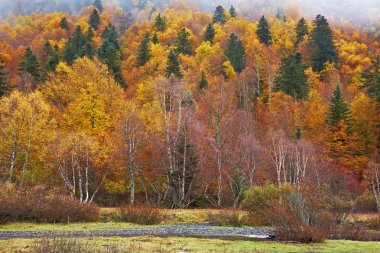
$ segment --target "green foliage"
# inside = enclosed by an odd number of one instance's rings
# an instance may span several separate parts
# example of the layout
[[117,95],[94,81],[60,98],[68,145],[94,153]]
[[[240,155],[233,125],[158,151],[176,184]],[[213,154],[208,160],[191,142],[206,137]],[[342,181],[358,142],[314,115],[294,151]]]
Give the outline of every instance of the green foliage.
[[37,83],[38,82],[41,80],[41,68],[39,63],[37,57],[31,49],[30,47],[27,47],[23,57],[22,56],[21,62],[19,66],[20,71],[26,72],[30,74],[34,79]]
[[267,21],[264,16],[262,16],[259,21],[257,31],[257,35],[259,38],[260,42],[267,46],[270,46],[272,43],[272,38],[271,33],[269,29],[269,25]]
[[60,22],[60,28],[65,29],[63,30],[69,31],[70,29],[70,27],[67,21],[66,17],[63,17]]
[[0,98],[6,94],[7,92],[7,88],[8,90],[7,84],[5,78],[6,73],[4,71],[4,65],[1,61],[0,63]]
[[280,199],[281,191],[277,186],[272,183],[269,183],[263,186],[255,186],[244,193],[244,198],[242,204],[243,209],[247,210],[253,215],[260,215],[264,213],[266,208],[268,208],[272,203],[272,202]]
[[304,18],[302,17],[298,22],[296,28],[296,32],[297,40],[296,42],[297,44],[301,42],[308,33],[308,29],[307,24]]
[[368,70],[363,73],[362,75],[364,79],[365,85],[368,89],[367,91],[369,96],[373,97],[377,99],[378,103],[380,103],[380,54],[377,54],[373,60],[371,65]]
[[282,59],[280,68],[279,73],[275,79],[275,86],[274,91],[281,91],[285,93],[298,99],[303,99],[307,97],[309,91],[309,87],[307,81],[307,76],[305,73],[306,65],[302,64],[301,59],[301,55],[298,51],[296,53],[283,59]]
[[114,25],[110,24],[110,25],[106,27],[102,34],[104,40],[102,44],[98,50],[98,55],[100,60],[107,65],[112,72],[116,81],[122,86],[126,88],[126,84],[122,73],[121,66],[122,54],[120,46],[117,39],[117,33]]
[[197,89],[200,90],[201,90],[208,87],[208,83],[205,72],[203,71],[202,70],[201,78],[197,86]]
[[336,126],[340,123],[339,122],[343,120],[346,124],[346,125],[350,125],[349,123],[350,113],[349,106],[347,102],[343,96],[339,87],[338,85],[335,90],[334,90],[331,98],[330,103],[328,114],[328,124],[331,126]]
[[98,30],[98,28],[101,22],[99,14],[97,10],[98,9],[94,9],[89,19],[89,23],[91,27],[95,30]]
[[161,32],[165,31],[166,27],[166,21],[167,23],[166,17],[161,16],[161,14],[159,13],[155,20],[155,28],[158,29],[156,30]]
[[65,48],[63,57],[66,62],[70,65],[72,65],[77,58],[81,58],[87,56],[85,57],[92,58],[94,55],[95,51],[92,45],[93,34],[93,30],[89,29],[87,35],[83,35],[82,31],[80,27],[81,26],[77,26],[76,30],[72,37],[70,37],[67,43]]
[[213,23],[215,23],[219,22],[221,24],[225,24],[227,20],[227,19],[226,15],[225,10],[222,6],[217,6],[215,11],[214,14],[213,19]]
[[103,39],[107,40],[118,50],[122,49],[121,48],[118,41],[118,35],[115,26],[111,24],[109,24],[104,30],[102,34]]
[[166,77],[170,77],[172,74],[178,78],[178,79],[182,79],[183,78],[183,74],[180,65],[177,55],[174,51],[175,50],[170,50],[169,54],[168,55],[166,70]]
[[152,43],[154,44],[158,44],[159,42],[158,38],[157,33],[154,33],[153,37],[152,38]]
[[246,59],[245,50],[242,41],[237,37],[235,33],[232,33],[229,38],[227,48],[226,55],[230,61],[235,71],[235,72],[240,73],[243,71],[246,66]]
[[207,41],[211,42],[212,43],[214,39],[215,35],[215,31],[211,23],[207,25],[204,35],[204,40]]
[[324,16],[318,15],[314,21],[314,28],[311,33],[311,37],[309,45],[309,49],[311,50],[312,55],[311,60],[311,64],[314,71],[318,72],[324,69],[326,63],[331,62],[338,63],[338,54],[335,46],[333,40],[333,36],[332,31],[327,21]]
[[96,7],[101,13],[103,10],[103,5],[101,0],[96,0],[93,2],[93,6]]
[[143,66],[150,60],[151,56],[151,54],[149,44],[149,33],[146,33],[142,39],[139,45],[138,49],[137,62],[137,66],[141,67],[142,66]]
[[186,28],[182,28],[179,32],[175,43],[176,48],[175,49],[177,54],[189,55],[190,57],[193,53],[191,43],[188,38],[190,35],[186,30]]
[[231,5],[229,12],[232,18],[235,18],[237,15],[235,8]]

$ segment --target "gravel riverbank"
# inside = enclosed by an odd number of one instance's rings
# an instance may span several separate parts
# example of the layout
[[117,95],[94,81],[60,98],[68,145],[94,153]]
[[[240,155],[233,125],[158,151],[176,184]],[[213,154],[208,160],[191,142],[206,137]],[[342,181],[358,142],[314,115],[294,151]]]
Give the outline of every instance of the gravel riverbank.
[[268,239],[272,237],[273,231],[269,229],[261,228],[231,228],[217,227],[206,224],[179,224],[177,225],[168,225],[155,228],[141,229],[111,230],[101,230],[79,231],[68,232],[60,231],[14,231],[0,232],[0,239],[27,238],[59,237],[107,237],[112,236],[127,237],[142,236],[146,235],[163,236],[207,237],[221,237],[246,238]]

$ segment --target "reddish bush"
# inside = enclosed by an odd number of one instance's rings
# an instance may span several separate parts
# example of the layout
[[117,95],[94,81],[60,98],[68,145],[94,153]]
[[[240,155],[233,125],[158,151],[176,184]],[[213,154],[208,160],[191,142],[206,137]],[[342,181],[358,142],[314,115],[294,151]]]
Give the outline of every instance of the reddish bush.
[[139,224],[144,225],[151,225],[158,224],[163,220],[163,216],[161,213],[160,209],[157,208],[149,205],[127,205],[129,206],[124,206],[120,208],[118,213],[114,216],[114,220],[123,222],[127,222]]
[[50,222],[67,222],[90,221],[94,221],[98,219],[98,208],[93,205],[79,203],[78,201],[70,197],[58,194],[40,187],[29,188],[21,190],[10,187],[0,189],[0,222],[17,221]]

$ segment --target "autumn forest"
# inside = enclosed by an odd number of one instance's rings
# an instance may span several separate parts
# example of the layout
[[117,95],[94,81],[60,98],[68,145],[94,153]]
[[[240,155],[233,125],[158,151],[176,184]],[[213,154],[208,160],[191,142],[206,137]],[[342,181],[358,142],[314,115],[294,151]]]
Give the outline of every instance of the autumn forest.
[[380,46],[378,28],[372,33],[348,23],[331,22],[322,14],[307,19],[301,11],[279,8],[271,13],[258,11],[253,18],[242,15],[238,6],[217,6],[210,12],[192,9],[178,0],[175,6],[156,1],[135,1],[129,6],[118,6],[109,1],[77,1],[74,12],[70,5],[54,13],[55,7],[33,10],[41,1],[29,0],[31,11],[23,13],[11,12],[0,21],[0,186],[20,188],[46,187],[85,203],[109,206],[131,203],[147,203],[167,208],[242,207],[253,188],[268,186],[321,189],[329,195],[350,201],[360,200],[380,209],[380,130],[379,126],[380,92]]

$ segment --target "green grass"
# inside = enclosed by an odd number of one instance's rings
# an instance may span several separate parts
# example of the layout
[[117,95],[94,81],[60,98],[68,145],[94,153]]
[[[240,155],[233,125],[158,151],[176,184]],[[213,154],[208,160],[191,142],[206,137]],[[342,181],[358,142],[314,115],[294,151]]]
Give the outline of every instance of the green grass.
[[134,228],[139,228],[156,227],[154,226],[147,226],[135,224],[127,223],[123,223],[109,222],[105,223],[99,222],[77,223],[64,224],[58,223],[60,224],[40,223],[33,223],[23,222],[21,223],[12,223],[0,225],[0,232],[11,231],[75,231],[98,230],[120,230]]
[[[148,236],[142,236],[144,237],[126,238],[115,237],[107,238],[98,238],[78,239],[86,243],[94,245],[98,248],[105,248],[111,245],[116,245],[122,252],[177,252],[181,251],[188,252],[246,252],[275,253],[279,252],[284,253],[290,252],[294,253],[301,252],[331,252],[338,253],[342,252],[353,253],[363,253],[361,252],[372,253],[379,252],[380,248],[380,242],[360,242],[336,240],[329,240],[325,243],[321,244],[296,244],[273,242],[251,241],[234,241],[214,239],[185,238],[177,237],[164,238]],[[0,241],[0,252],[27,252],[36,241],[32,239],[11,239],[13,240]]]

